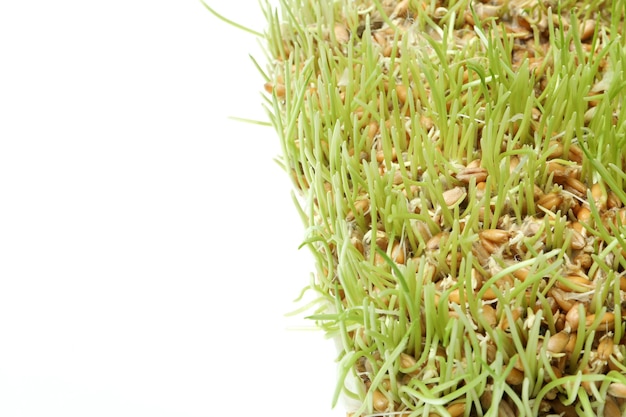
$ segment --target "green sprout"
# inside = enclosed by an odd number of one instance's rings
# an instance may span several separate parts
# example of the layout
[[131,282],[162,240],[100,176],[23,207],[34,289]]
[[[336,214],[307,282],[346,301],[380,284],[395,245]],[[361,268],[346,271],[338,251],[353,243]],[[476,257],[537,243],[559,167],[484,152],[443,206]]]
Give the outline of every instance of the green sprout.
[[573,1],[505,0],[492,2],[416,0],[280,0],[278,10],[262,2],[267,28],[263,34],[269,66],[264,70],[254,61],[266,82],[265,106],[282,145],[281,163],[298,193],[295,202],[305,225],[304,245],[310,248],[316,261],[315,278],[308,288],[318,295],[308,318],[341,343],[339,380],[334,401],[343,395],[361,405],[348,413],[351,417],[372,416],[620,416],[626,412],[626,116],[620,109],[625,98],[626,42],[623,35],[626,1]]

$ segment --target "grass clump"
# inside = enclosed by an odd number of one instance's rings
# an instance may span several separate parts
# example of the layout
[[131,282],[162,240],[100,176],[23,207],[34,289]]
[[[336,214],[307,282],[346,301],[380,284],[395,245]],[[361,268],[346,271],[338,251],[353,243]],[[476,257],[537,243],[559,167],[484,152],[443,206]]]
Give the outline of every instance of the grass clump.
[[[350,416],[621,416],[626,410],[626,303],[626,201],[624,83],[626,43],[622,36],[626,1],[439,0],[281,0],[279,11],[265,4],[268,27],[264,35],[270,65],[266,74],[267,105],[283,148],[283,163],[300,195],[297,202],[306,226],[306,241],[318,262],[312,289],[320,296],[312,319],[341,342],[339,392],[361,404]],[[345,383],[355,377],[357,385]]]

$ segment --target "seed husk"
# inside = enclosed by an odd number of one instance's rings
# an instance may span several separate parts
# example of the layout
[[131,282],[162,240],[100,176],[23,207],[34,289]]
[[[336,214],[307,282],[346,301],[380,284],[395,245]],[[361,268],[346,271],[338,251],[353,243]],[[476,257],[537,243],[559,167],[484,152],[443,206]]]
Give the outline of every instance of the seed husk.
[[586,244],[587,244],[586,240],[580,231],[575,230],[571,228],[571,248],[575,250],[579,250],[585,248]]

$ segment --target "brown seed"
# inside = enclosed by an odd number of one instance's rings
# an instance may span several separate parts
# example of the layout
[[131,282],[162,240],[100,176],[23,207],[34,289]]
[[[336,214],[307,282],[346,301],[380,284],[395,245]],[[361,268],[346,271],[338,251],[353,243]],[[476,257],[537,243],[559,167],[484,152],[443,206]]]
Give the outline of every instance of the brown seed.
[[626,209],[624,208],[620,208],[617,213],[617,217],[616,218],[618,221],[618,227],[621,227],[622,225],[626,225]]
[[[595,118],[598,108],[596,106],[600,103],[595,100],[592,101],[595,101],[595,106],[591,107],[586,111],[585,112],[583,116],[583,120],[588,124],[589,123]],[[590,100],[590,105],[592,105],[591,102]]]
[[564,374],[568,359],[566,355],[563,355],[559,357],[552,360],[553,365],[560,370],[561,374]]
[[404,264],[406,259],[404,245],[398,242],[394,242],[391,253],[391,258],[398,264]]
[[481,167],[481,159],[475,159],[467,163],[466,168],[477,168]]
[[626,399],[626,384],[622,383],[614,382],[609,385],[607,392],[611,395],[617,398]]
[[370,207],[370,200],[366,198],[359,200],[355,201],[354,206],[354,211],[352,210],[349,211],[346,216],[346,220],[350,222],[356,218],[355,213],[360,216],[362,216],[368,212]]
[[286,93],[285,85],[280,83],[273,83],[269,82],[264,84],[264,87],[265,91],[271,94],[275,93],[277,97],[284,97]]
[[610,209],[621,208],[623,205],[622,201],[619,198],[613,191],[610,191],[607,196],[607,208]]
[[481,3],[477,3],[475,6],[475,10],[476,14],[480,19],[481,21],[485,19],[490,18],[498,17],[503,11],[502,6],[498,5],[487,4]]
[[519,281],[524,282],[528,276],[529,272],[530,272],[528,268],[520,268],[514,271],[513,272],[513,276],[519,280]]
[[375,31],[372,36],[373,37],[375,42],[379,44],[383,48],[387,46],[387,39],[385,35],[380,31]]
[[451,207],[463,201],[467,194],[466,190],[462,187],[455,187],[451,189],[444,191],[442,195],[444,203],[447,207]]
[[[385,161],[385,152],[381,149],[376,152],[376,159],[378,163],[381,163]],[[392,147],[390,157],[391,161],[396,162],[397,160],[397,154],[395,148],[396,147]]]
[[555,192],[551,192],[542,196],[537,202],[537,206],[543,207],[545,209],[549,211],[554,211],[561,204],[563,199],[560,195]]
[[569,356],[574,351],[577,339],[577,334],[575,333],[571,333],[568,342],[564,348],[564,352]]
[[554,412],[561,417],[579,417],[579,416],[574,405],[564,405],[559,398],[550,401],[550,403]]
[[[572,223],[571,221],[570,227],[577,232],[582,233],[586,230],[581,222],[577,221],[573,221]],[[580,210],[580,207],[579,208]]]
[[508,231],[499,229],[487,229],[479,232],[479,236],[481,239],[489,241],[495,244],[501,245],[509,240],[510,233]]
[[425,222],[421,221],[416,221],[414,224],[413,229],[416,235],[417,235],[421,236],[424,240],[429,241],[430,238],[431,240],[432,235],[428,225]]
[[[521,316],[523,311],[521,307],[516,307],[518,308],[511,309],[511,315],[513,319],[513,322],[517,321]],[[509,327],[509,323],[508,318],[506,314],[502,314],[502,317],[498,326],[503,330],[507,330]]]
[[387,262],[385,258],[378,252],[377,251],[374,255],[374,265],[379,266],[383,266],[387,264]]
[[593,260],[590,254],[583,252],[579,252],[581,253],[576,254],[573,259],[574,264],[578,265],[585,270],[589,269],[591,266],[593,262]]
[[489,327],[492,328],[496,326],[497,322],[497,317],[496,310],[489,304],[484,304],[481,309],[482,315],[481,315],[484,319]]
[[[464,15],[465,23],[471,26],[475,26],[475,22],[473,14],[468,10],[464,13]],[[440,13],[441,17],[445,16],[445,13]],[[444,9],[445,12],[447,12],[447,9],[441,8],[437,8],[440,9]],[[434,16],[437,17],[437,15]]]
[[400,367],[404,370],[412,370],[412,369],[416,364],[417,363],[416,359],[412,356],[405,353],[401,353],[400,356]]
[[[381,230],[377,230],[376,233],[375,240],[375,244],[383,251],[387,249],[388,243],[389,242],[387,234],[383,231]],[[364,237],[364,239],[367,243],[368,238],[370,240],[369,244],[373,243],[371,241],[371,233],[369,237]]]
[[575,304],[571,306],[565,317],[566,322],[569,326],[572,331],[577,331],[580,320],[580,318],[579,307],[580,303],[575,303]]
[[[596,381],[584,380],[582,381],[581,382],[581,386],[584,388],[588,395],[593,395],[593,392],[598,389],[600,385],[600,381]],[[593,370],[590,368],[588,363],[587,368],[583,369],[582,373],[583,375],[587,375],[592,373],[604,373],[604,369]]]
[[493,401],[493,397],[492,392],[490,389],[486,389],[483,393],[480,398],[480,403],[484,409],[487,409],[491,407]]
[[374,409],[381,412],[386,411],[389,406],[389,401],[385,395],[381,392],[378,390],[374,390],[373,395],[372,393],[373,399],[373,403]]
[[409,1],[407,0],[402,0],[395,7],[391,16],[392,18],[399,17],[406,17],[408,12],[408,5]]
[[549,149],[548,159],[552,159],[559,158],[563,155],[563,144],[560,142],[553,140],[551,141],[550,141],[548,149]]
[[459,304],[460,304],[460,294],[459,289],[455,289],[451,291],[448,296],[448,301],[452,303]]
[[498,417],[516,417],[516,414],[513,409],[508,403],[504,401],[500,401],[498,405]]
[[426,130],[424,131],[429,131],[434,127],[434,123],[433,119],[424,115],[423,114],[420,118],[420,125]]
[[436,250],[440,248],[440,244],[441,244],[443,239],[445,242],[445,240],[449,234],[448,232],[441,232],[431,237],[426,243],[426,249],[429,250]]
[[476,184],[485,182],[488,176],[488,172],[485,168],[477,167],[466,167],[460,171],[456,176],[458,180],[468,184],[474,179]]
[[583,207],[580,208],[576,214],[578,221],[582,223],[589,223],[589,222],[591,218],[591,212],[589,208],[583,206]]
[[356,237],[352,237],[351,240],[352,245],[362,254],[364,254],[364,247],[362,241]]
[[496,293],[495,292],[492,288],[488,288],[483,294],[482,299],[486,301],[496,300],[498,298]]
[[603,361],[608,361],[612,354],[614,345],[613,342],[613,338],[611,334],[605,334],[600,340],[597,349],[598,358]]
[[509,373],[505,379],[508,384],[513,385],[521,385],[524,379],[524,372],[519,370],[515,368],[512,368],[510,373]]
[[485,345],[486,357],[487,363],[492,364],[495,360],[498,352],[497,348],[493,342],[490,342]]
[[[559,307],[554,298],[555,297],[553,297],[549,295],[546,299],[550,312],[554,315],[559,311]],[[537,299],[535,302],[534,309],[533,307],[533,312],[536,313],[540,310],[543,310],[544,306],[544,305],[541,300]]]
[[586,185],[577,179],[572,177],[567,177],[565,181],[565,187],[566,189],[579,197],[586,197],[587,189]]
[[480,242],[476,241],[472,243],[472,251],[473,255],[477,258],[481,265],[486,265],[490,258],[490,254],[486,249]]
[[609,395],[605,400],[604,407],[604,413],[603,413],[605,417],[621,417],[622,415],[620,408],[617,402],[613,397]]
[[393,180],[393,184],[396,185],[402,184],[404,181],[404,179],[400,170],[398,170],[394,172]]
[[380,384],[385,390],[389,391],[391,387],[391,381],[388,379],[383,379]]
[[[605,312],[602,316],[596,331],[606,331],[614,329],[615,321],[615,317],[613,313],[609,312]],[[591,326],[596,319],[597,315],[595,314],[591,314],[586,317],[585,323],[587,328]]]
[[345,25],[337,23],[334,28],[334,32],[335,38],[339,43],[345,44],[349,42],[350,36],[349,32]]
[[509,170],[511,174],[512,174],[517,167],[519,165],[520,161],[519,157],[517,155],[513,155],[509,157]]
[[[557,379],[562,377],[562,373],[560,369],[552,365],[551,368],[555,375]],[[549,375],[547,372],[544,377],[544,380],[547,382],[551,380]]]
[[555,282],[555,286],[560,289],[566,291],[571,291],[581,293],[589,291],[594,288],[593,284],[588,278],[577,275],[571,275],[566,277],[563,277]]
[[579,164],[582,163],[583,158],[583,154],[584,155],[582,150],[579,146],[575,144],[571,144],[569,148],[568,157],[569,160],[575,162]]
[[369,139],[372,140],[373,140],[377,133],[378,133],[379,127],[378,123],[374,121],[370,122],[367,128],[367,134]]
[[476,199],[478,200],[482,199],[485,194],[486,186],[486,182],[481,182],[476,184]]
[[595,32],[596,24],[595,20],[589,19],[588,19],[580,25],[580,40],[582,41],[590,40]]
[[401,104],[406,103],[408,94],[407,89],[404,85],[400,84],[396,84],[394,88],[396,92],[398,99],[399,100]]
[[450,415],[450,417],[458,417],[464,414],[466,406],[465,403],[460,402],[449,405],[446,409],[447,411]]
[[549,337],[547,342],[546,347],[549,352],[558,354],[563,352],[566,346],[569,341],[570,336],[569,332],[561,331]]
[[564,312],[569,312],[576,303],[570,299],[566,298],[566,292],[555,287],[550,289],[549,294],[556,302],[560,309]]
[[556,161],[548,161],[547,166],[548,172],[553,174],[557,183],[565,182],[568,175],[568,170],[566,166]]
[[497,252],[498,250],[498,245],[497,245],[490,241],[485,239],[481,239],[481,244],[484,248],[488,254],[493,254]]
[[595,204],[598,209],[602,210],[606,208],[607,196],[606,192],[603,186],[599,183],[594,183],[591,188],[592,197],[593,197]]

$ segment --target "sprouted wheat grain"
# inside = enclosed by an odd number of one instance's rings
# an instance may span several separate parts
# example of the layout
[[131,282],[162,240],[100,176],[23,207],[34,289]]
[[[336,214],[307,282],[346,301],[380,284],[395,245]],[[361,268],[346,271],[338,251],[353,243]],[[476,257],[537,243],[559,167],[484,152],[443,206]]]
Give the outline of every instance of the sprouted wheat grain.
[[[626,158],[626,112],[620,112],[625,96],[622,74],[626,71],[626,40],[622,37],[626,2],[507,0],[482,1],[394,0],[320,1],[282,0],[282,16],[266,6],[268,51],[271,58],[268,107],[284,148],[284,163],[300,193],[300,208],[308,226],[307,242],[319,263],[313,288],[323,300],[311,318],[342,342],[340,390],[362,404],[350,416],[617,416],[626,413]],[[360,389],[351,393],[343,384],[350,373],[359,378]]]

